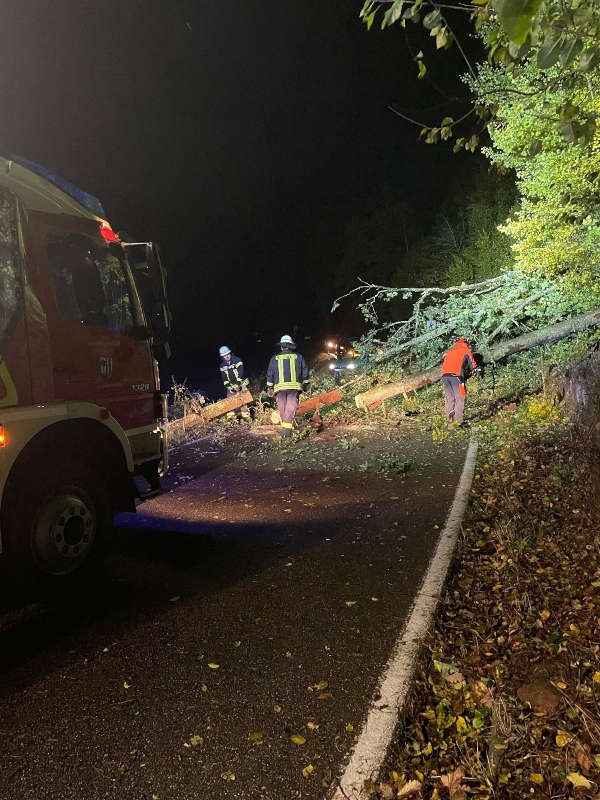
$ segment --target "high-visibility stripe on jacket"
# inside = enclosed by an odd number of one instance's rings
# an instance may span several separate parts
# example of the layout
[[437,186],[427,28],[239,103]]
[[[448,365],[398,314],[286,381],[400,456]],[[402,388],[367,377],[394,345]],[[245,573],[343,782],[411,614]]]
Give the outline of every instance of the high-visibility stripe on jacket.
[[458,377],[464,382],[466,373],[475,369],[476,365],[474,357],[467,343],[464,339],[459,339],[446,354],[442,363],[441,372],[442,375],[452,375]]
[[284,351],[273,356],[270,361],[267,372],[267,387],[272,388],[277,392],[284,390],[300,390],[308,379],[308,368],[301,354],[289,351]]
[[240,385],[245,388],[248,384],[248,380],[244,376],[244,366],[242,360],[233,353],[229,362],[222,360],[220,368],[223,382],[225,387]]

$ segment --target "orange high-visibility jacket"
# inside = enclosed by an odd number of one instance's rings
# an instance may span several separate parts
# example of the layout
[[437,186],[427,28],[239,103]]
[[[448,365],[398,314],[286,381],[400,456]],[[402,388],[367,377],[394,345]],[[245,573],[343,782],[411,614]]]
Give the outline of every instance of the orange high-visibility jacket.
[[458,377],[463,381],[465,380],[465,374],[467,370],[472,372],[476,367],[474,357],[466,341],[460,338],[446,354],[443,361],[441,371],[441,375],[452,375]]

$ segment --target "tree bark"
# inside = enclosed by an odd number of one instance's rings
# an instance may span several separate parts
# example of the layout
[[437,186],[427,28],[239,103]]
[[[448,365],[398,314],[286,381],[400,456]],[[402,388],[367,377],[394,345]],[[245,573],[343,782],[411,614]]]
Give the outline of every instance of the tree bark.
[[[586,313],[522,335],[511,340],[500,342],[492,346],[484,355],[485,362],[499,361],[510,355],[542,345],[551,344],[572,334],[600,324],[600,308]],[[386,399],[430,385],[441,379],[440,366],[435,366],[423,372],[411,375],[400,381],[379,386],[355,396],[355,402],[359,409],[370,410],[378,406]]]
[[296,414],[302,414],[313,411],[318,411],[320,407],[338,402],[342,399],[342,392],[338,389],[337,389],[302,401],[298,406]]
[[207,405],[200,409],[198,415],[199,421],[205,422],[241,407],[246,404],[253,402],[253,398],[250,392],[246,390],[222,399],[211,404]]

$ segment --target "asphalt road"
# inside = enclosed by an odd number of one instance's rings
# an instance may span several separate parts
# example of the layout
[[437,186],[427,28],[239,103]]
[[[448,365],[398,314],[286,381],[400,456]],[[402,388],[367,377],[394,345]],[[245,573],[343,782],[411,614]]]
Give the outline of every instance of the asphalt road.
[[[0,799],[5,800],[187,800],[324,798],[339,773],[377,691],[378,678],[395,642],[436,543],[459,478],[467,442],[458,437],[437,446],[413,428],[407,431],[331,430],[285,450],[251,443],[235,460],[210,438],[177,449],[164,494],[140,508],[137,516],[123,514],[114,552],[83,592],[0,619]],[[398,473],[403,456],[410,464],[405,475]]]

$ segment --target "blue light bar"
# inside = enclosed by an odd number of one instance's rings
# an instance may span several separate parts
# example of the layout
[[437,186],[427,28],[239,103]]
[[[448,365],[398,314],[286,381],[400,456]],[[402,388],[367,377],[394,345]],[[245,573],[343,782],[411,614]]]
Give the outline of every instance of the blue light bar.
[[106,213],[99,199],[81,189],[65,179],[53,173],[43,166],[17,155],[11,154],[8,158],[47,180],[51,183],[59,188],[75,200],[82,206],[92,213],[98,216],[105,217]]

